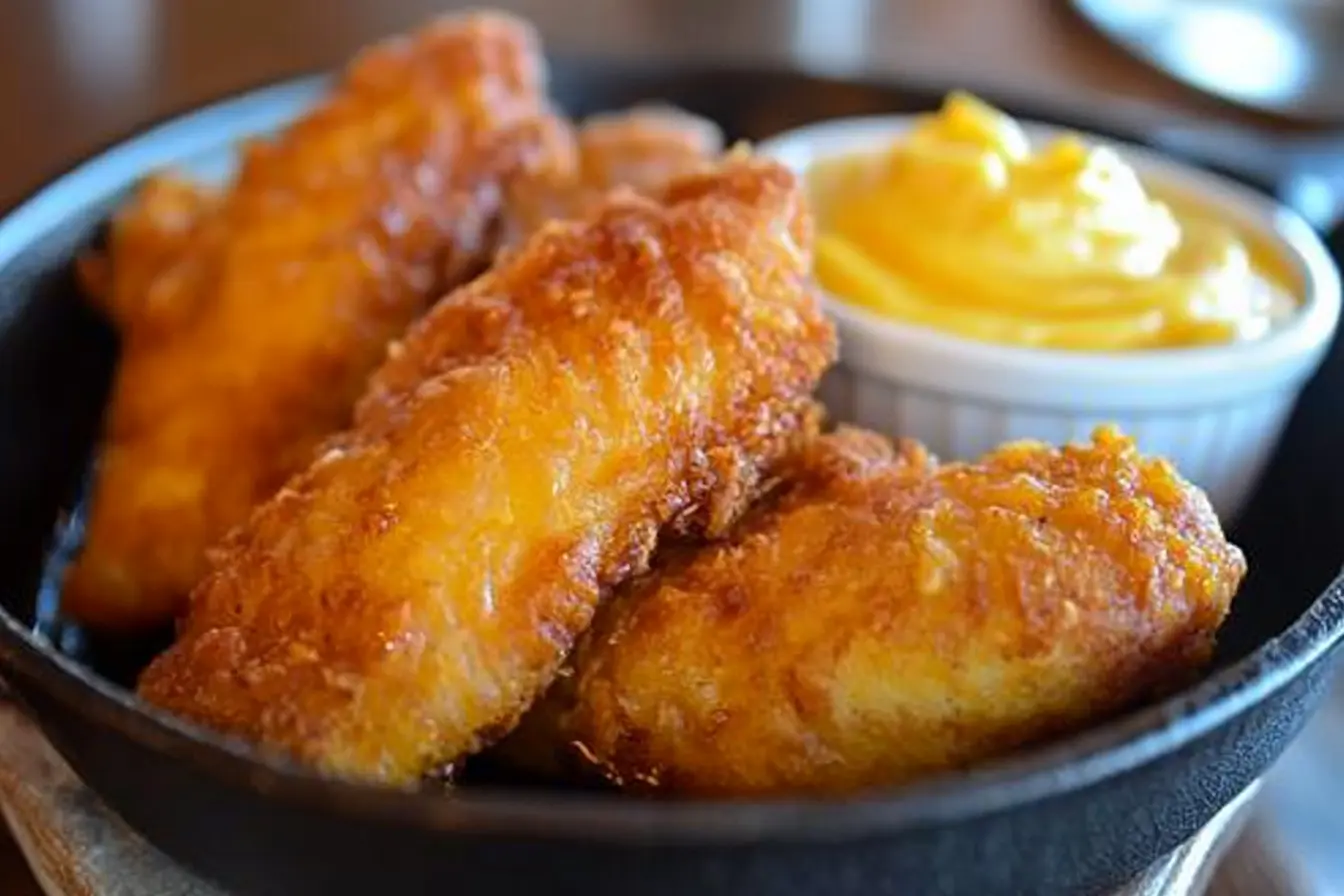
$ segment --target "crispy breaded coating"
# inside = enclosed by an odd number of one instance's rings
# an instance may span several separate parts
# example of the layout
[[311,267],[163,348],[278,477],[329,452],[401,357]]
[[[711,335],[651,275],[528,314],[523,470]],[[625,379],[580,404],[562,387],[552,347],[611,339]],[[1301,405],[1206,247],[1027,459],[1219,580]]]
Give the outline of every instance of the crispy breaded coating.
[[656,104],[646,104],[619,111],[593,115],[584,120],[578,132],[579,181],[582,186],[597,194],[617,186],[628,186],[640,192],[655,193],[676,178],[699,170],[725,149],[723,133],[716,124],[705,118],[672,106]]
[[218,200],[214,190],[177,175],[168,173],[151,176],[140,184],[131,200],[112,217],[106,250],[78,258],[81,283],[85,290],[123,333],[136,330],[142,335],[147,332],[169,333],[181,316],[182,304],[171,279],[159,276],[176,265]]
[[724,148],[722,132],[712,121],[674,107],[658,105],[641,105],[622,111],[593,115],[571,132],[572,153],[553,155],[554,165],[544,169],[533,169],[509,184],[506,199],[504,245],[516,245],[548,221],[578,218],[596,206],[613,188],[624,187],[646,195],[655,195],[674,179],[706,167]]
[[877,435],[850,430],[821,438],[798,457],[780,493],[750,513],[725,543],[660,559],[658,570],[612,596],[575,651],[570,670],[500,749],[513,761],[543,769],[584,767],[628,788],[666,793],[729,795],[836,794],[900,784],[923,775],[958,768],[1087,724],[1163,690],[1181,685],[1210,658],[1215,636],[1247,567],[1240,551],[1226,541],[1205,497],[1163,461],[1142,458],[1128,437],[1100,428],[1091,444],[1054,449],[1035,443],[1006,444],[977,463],[938,466],[916,445],[904,444],[898,454]]
[[[360,54],[325,101],[275,139],[245,146],[236,182],[198,210],[193,193],[162,183],[152,184],[114,230],[110,255],[90,263],[86,276],[124,327],[122,353],[94,487],[85,544],[65,583],[63,611],[97,628],[132,629],[168,623],[206,570],[205,552],[293,473],[306,467],[321,439],[349,424],[353,405],[387,346],[444,288],[482,267],[493,253],[504,181],[531,166],[543,166],[556,145],[557,124],[548,109],[542,60],[531,28],[506,15],[477,14],[445,18],[414,35],[376,46]],[[169,222],[180,211],[185,226],[175,231]]]
[[633,195],[613,197],[588,221],[550,224],[488,273],[445,298],[394,347],[356,411],[356,425],[229,537],[212,572],[195,591],[177,643],[151,665],[139,684],[144,698],[183,716],[295,756],[334,774],[405,784],[502,736],[550,681],[607,589],[643,569],[662,532],[721,533],[756,492],[768,467],[816,427],[812,391],[835,351],[833,330],[817,305],[809,278],[811,225],[796,178],[776,163],[738,155],[716,170],[675,183],[662,203]]

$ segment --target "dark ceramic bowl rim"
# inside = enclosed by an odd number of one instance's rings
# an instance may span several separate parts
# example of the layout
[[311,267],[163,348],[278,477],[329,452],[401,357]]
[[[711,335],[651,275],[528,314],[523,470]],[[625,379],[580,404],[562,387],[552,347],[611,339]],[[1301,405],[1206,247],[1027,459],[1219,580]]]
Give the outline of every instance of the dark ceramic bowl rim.
[[[486,787],[466,788],[448,796],[326,777],[283,756],[267,754],[156,709],[54,649],[0,605],[0,667],[16,673],[74,712],[112,729],[146,749],[189,763],[225,782],[318,811],[431,830],[663,844],[738,844],[771,841],[827,842],[951,824],[1078,791],[1171,754],[1272,696],[1329,654],[1344,638],[1344,578],[1342,574],[1283,632],[1242,659],[1175,696],[1079,734],[963,773],[937,777],[891,791],[835,800],[653,801],[613,795]],[[16,255],[62,216],[42,207],[78,178],[96,175],[116,149],[162,140],[168,130],[225,113],[242,105],[281,101],[282,95],[316,91],[328,76],[306,75],[243,92],[175,116],[94,153],[42,187],[0,219],[0,248],[13,242]],[[80,207],[77,196],[66,207]]]

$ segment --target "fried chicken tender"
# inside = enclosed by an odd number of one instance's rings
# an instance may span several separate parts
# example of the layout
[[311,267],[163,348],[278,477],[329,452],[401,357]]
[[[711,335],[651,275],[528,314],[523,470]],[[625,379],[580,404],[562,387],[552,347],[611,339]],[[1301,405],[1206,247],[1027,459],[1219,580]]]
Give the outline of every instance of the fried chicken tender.
[[1031,442],[1005,445],[974,464],[937,465],[917,444],[894,447],[877,435],[849,429],[821,438],[798,456],[780,492],[749,514],[725,543],[660,559],[657,571],[613,595],[577,647],[570,668],[500,750],[513,761],[544,770],[585,768],[628,788],[674,794],[727,795],[838,794],[893,785],[976,762],[1091,722],[1184,681],[1210,658],[1215,635],[1247,567],[1240,551],[1226,541],[1205,497],[1163,461],[1142,458],[1130,440],[1104,427],[1090,444],[1054,449]]
[[157,174],[142,181],[131,201],[114,215],[105,252],[90,254],[79,259],[79,271],[82,287],[122,332],[171,332],[182,304],[175,302],[170,280],[165,279],[164,288],[154,289],[161,273],[172,268],[181,258],[217,201],[215,191],[175,174]]
[[674,179],[706,167],[724,148],[723,136],[718,126],[709,120],[674,107],[652,104],[588,117],[571,137],[573,152],[553,155],[554,166],[530,170],[509,184],[506,201],[504,245],[516,245],[548,221],[578,218],[596,206],[613,188],[624,187],[646,195],[655,195]]
[[123,350],[93,489],[85,546],[65,581],[63,611],[91,627],[129,630],[168,623],[206,569],[205,552],[293,473],[306,467],[321,439],[349,424],[353,405],[392,340],[445,289],[485,265],[493,254],[504,182],[565,148],[545,95],[545,74],[534,32],[510,16],[475,14],[443,19],[413,36],[375,46],[358,57],[326,101],[276,139],[247,145],[234,183],[215,198],[169,181],[151,182],[114,227],[109,254],[86,264],[86,279],[123,328]]
[[550,224],[483,276],[444,299],[397,344],[357,408],[355,425],[227,539],[214,569],[195,591],[177,643],[151,665],[139,683],[142,697],[173,712],[341,775],[404,785],[501,737],[551,681],[607,589],[643,569],[661,533],[721,534],[758,491],[771,466],[816,429],[812,390],[835,354],[835,337],[810,284],[811,221],[795,176],[774,162],[738,154],[717,169],[673,183],[661,202],[631,194],[612,197],[586,221]]

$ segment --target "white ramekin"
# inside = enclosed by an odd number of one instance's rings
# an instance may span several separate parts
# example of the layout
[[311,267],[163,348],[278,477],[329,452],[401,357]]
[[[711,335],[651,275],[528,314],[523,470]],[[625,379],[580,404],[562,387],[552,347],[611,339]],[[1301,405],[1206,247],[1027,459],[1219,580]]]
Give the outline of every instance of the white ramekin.
[[[834,418],[892,434],[917,438],[944,459],[972,458],[1009,439],[1034,438],[1057,444],[1087,438],[1096,425],[1111,421],[1136,438],[1142,450],[1167,457],[1187,477],[1203,488],[1226,523],[1234,518],[1262,472],[1305,383],[1317,369],[1335,332],[1340,312],[1340,274],[1319,238],[1302,219],[1268,197],[1229,180],[1138,147],[1084,133],[1083,137],[1114,146],[1148,183],[1176,190],[1224,214],[1228,220],[1271,241],[1295,269],[1303,287],[1304,304],[1296,314],[1263,339],[1227,345],[1121,353],[1090,353],[988,344],[884,318],[825,295],[826,307],[837,323],[841,342],[840,362],[824,382],[821,395]],[[790,131],[762,143],[757,149],[802,173],[819,160],[886,147],[911,127],[913,116],[835,119]],[[1034,142],[1059,134],[1058,128],[1027,122],[1023,127]]]

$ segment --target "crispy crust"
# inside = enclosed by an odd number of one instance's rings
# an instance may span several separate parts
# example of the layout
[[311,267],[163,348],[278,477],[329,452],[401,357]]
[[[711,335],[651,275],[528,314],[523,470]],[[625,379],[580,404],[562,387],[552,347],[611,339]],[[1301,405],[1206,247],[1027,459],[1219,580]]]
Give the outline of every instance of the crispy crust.
[[717,169],[674,183],[663,203],[631,195],[611,198],[588,221],[547,226],[505,262],[444,300],[393,348],[357,409],[355,426],[227,540],[212,574],[196,590],[178,642],[146,671],[140,693],[162,707],[342,774],[405,784],[502,736],[551,680],[607,588],[642,570],[659,536],[670,531],[713,535],[726,529],[757,490],[768,468],[816,427],[811,392],[835,353],[834,333],[816,303],[809,280],[811,226],[796,179],[780,165],[737,155]]
[[723,137],[717,126],[706,119],[667,105],[643,105],[619,112],[591,116],[569,134],[571,153],[554,155],[554,166],[532,170],[510,183],[507,191],[503,246],[512,248],[549,221],[577,218],[593,210],[612,189],[625,188],[656,197],[672,180],[707,167],[723,150]]
[[391,340],[445,288],[480,268],[493,252],[504,181],[531,167],[544,167],[564,128],[547,109],[542,61],[532,29],[508,15],[475,14],[445,18],[414,35],[369,48],[356,59],[326,102],[275,139],[245,146],[237,181],[217,198],[162,179],[151,181],[115,225],[109,254],[85,261],[85,280],[123,329],[123,348],[92,499],[85,547],[65,582],[64,613],[98,629],[137,629],[169,622],[206,568],[205,551],[291,474],[307,465],[321,439],[349,423],[352,406]]
[[576,650],[571,669],[502,749],[511,760],[543,770],[585,768],[632,789],[699,794],[847,793],[961,767],[1096,720],[1138,699],[1181,684],[1209,658],[1215,633],[1246,570],[1243,556],[1226,541],[1204,495],[1181,479],[1165,461],[1141,458],[1130,440],[1103,428],[1090,444],[1056,450],[1033,442],[1003,446],[976,464],[937,465],[915,444],[894,448],[878,437],[850,430],[819,439],[794,460],[781,496],[750,514],[727,543],[659,560],[659,570],[612,597]]

